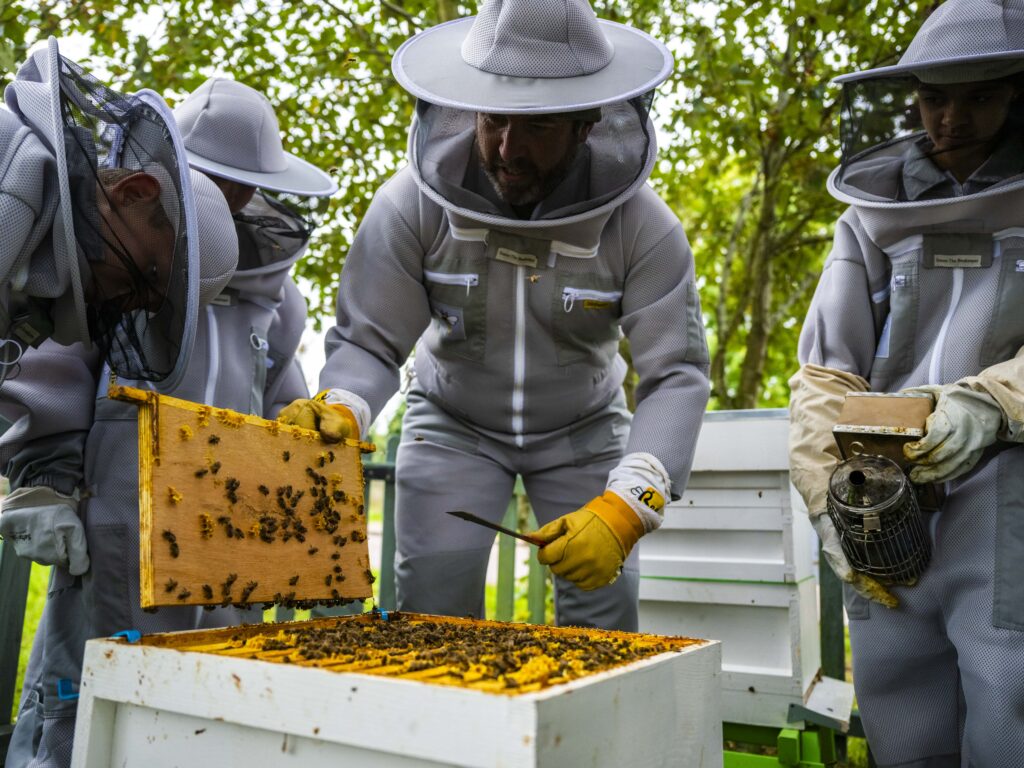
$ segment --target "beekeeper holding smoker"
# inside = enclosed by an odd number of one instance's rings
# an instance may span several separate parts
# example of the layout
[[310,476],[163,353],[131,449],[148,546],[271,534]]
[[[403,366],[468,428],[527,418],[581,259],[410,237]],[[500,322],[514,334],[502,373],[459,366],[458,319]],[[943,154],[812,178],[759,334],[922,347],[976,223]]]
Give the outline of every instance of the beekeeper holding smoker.
[[[1018,765],[1024,748],[1024,450],[1020,446],[1024,416],[1024,145],[1024,4],[1018,0],[947,0],[926,20],[897,65],[839,77],[844,93],[842,162],[829,179],[829,192],[850,206],[837,222],[835,239],[799,340],[800,371],[791,379],[791,460],[793,481],[804,497],[831,567],[845,583],[856,693],[868,740],[879,765],[924,768]],[[941,483],[946,497],[937,511],[923,515],[931,563],[910,585],[857,571],[843,547],[854,533],[825,514],[828,483],[838,455],[831,431],[847,391],[927,393],[935,402],[924,437],[903,447],[914,483]]]

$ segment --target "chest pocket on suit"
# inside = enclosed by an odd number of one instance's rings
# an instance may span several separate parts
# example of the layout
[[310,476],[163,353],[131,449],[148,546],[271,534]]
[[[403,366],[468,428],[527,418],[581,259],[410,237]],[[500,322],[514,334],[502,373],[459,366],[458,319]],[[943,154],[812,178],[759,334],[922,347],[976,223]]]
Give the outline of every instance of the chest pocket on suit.
[[477,362],[483,361],[486,347],[486,273],[485,269],[445,269],[423,270],[432,317],[430,332],[443,351]]
[[921,240],[917,238],[915,243],[900,252],[890,254],[892,269],[888,290],[879,293],[872,297],[874,314],[879,319],[884,318],[873,361],[871,374],[876,386],[881,386],[883,379],[888,380],[910,372],[914,365],[914,348],[917,331],[920,296],[920,262],[923,249]]
[[1024,343],[1024,231],[1015,230],[1011,236],[995,235],[997,259],[996,264],[999,271],[997,292],[994,307],[980,354],[980,366],[986,367],[1013,357]]
[[552,311],[552,330],[559,364],[564,365],[585,360],[594,355],[594,347],[617,341],[620,334],[618,323],[621,313],[622,290],[613,277],[590,274],[559,273],[556,280]]

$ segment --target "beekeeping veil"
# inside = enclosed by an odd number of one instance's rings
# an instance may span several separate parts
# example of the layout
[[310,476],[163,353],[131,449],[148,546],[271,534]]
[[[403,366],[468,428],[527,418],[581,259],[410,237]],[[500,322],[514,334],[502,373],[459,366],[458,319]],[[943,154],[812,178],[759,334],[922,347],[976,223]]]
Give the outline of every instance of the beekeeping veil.
[[519,221],[516,226],[527,228],[582,219],[621,204],[645,182],[655,161],[656,143],[649,113],[655,87],[669,76],[674,62],[664,46],[639,30],[597,18],[586,0],[486,0],[477,16],[448,22],[426,30],[406,41],[395,54],[392,65],[398,83],[419,99],[409,145],[412,170],[422,191],[441,205],[486,224],[505,224],[507,217],[463,182],[474,162],[476,112],[506,115],[560,114],[594,124],[587,142],[589,194],[586,199],[558,199],[557,189],[550,197],[551,204],[531,221]]
[[1024,117],[1024,98],[1012,100],[1005,122],[988,137],[971,130],[960,136],[956,127],[937,145],[926,129],[925,115],[930,105],[956,89],[970,89],[974,102],[980,105],[992,89],[1012,87],[1020,91],[1024,69],[1024,0],[947,0],[928,17],[897,64],[845,75],[834,80],[844,88],[841,121],[842,162],[829,181],[837,197],[878,202],[914,200],[942,171],[936,169],[942,153],[978,146],[990,157],[974,173],[975,183],[967,192],[1004,190],[1007,185],[1021,182]]
[[[15,287],[26,296],[52,296],[30,281],[60,281],[67,290],[54,298],[45,311],[14,319],[8,338],[32,345],[49,336],[66,345],[77,341],[98,345],[117,374],[130,379],[175,382],[181,376],[194,338],[199,298],[199,215],[211,217],[204,228],[209,237],[233,236],[230,226],[220,227],[215,219],[227,211],[204,203],[204,211],[198,213],[184,152],[172,115],[162,98],[148,89],[127,96],[104,86],[75,63],[62,56],[53,37],[24,64],[4,95],[7,105],[38,136],[55,158],[56,178],[45,182],[57,186],[57,204],[49,240],[54,268],[51,274],[29,273],[28,284]],[[217,255],[230,256],[230,244]]]

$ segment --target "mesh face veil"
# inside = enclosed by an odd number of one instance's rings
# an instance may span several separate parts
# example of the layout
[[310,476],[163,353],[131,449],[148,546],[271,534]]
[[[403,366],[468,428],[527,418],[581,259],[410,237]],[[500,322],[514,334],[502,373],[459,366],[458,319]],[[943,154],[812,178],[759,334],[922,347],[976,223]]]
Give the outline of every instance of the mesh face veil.
[[[520,161],[525,172],[536,176],[536,193],[526,202],[540,205],[532,223],[540,224],[587,216],[609,205],[617,205],[647,179],[656,153],[655,138],[649,115],[654,95],[652,91],[628,100],[582,111],[563,113],[554,112],[512,117],[527,123],[524,133],[530,132],[529,122],[553,118],[578,126],[592,124],[586,141],[568,151],[561,163],[550,169],[534,168],[528,154]],[[423,187],[445,205],[472,215],[479,220],[497,223],[508,218],[507,204],[518,204],[503,193],[478,142],[478,116],[487,114],[438,105],[421,100],[417,103],[416,118],[410,144],[413,163]],[[498,112],[500,119],[510,118]]]
[[89,337],[102,349],[116,373],[126,378],[159,381],[168,378],[176,368],[189,330],[187,319],[197,299],[195,288],[195,234],[190,238],[190,189],[184,157],[176,143],[173,124],[160,97],[146,92],[126,97],[104,86],[71,61],[59,57],[60,108],[74,233],[86,300]]
[[843,82],[843,105],[840,124],[842,155],[836,185],[857,196],[901,202],[950,196],[948,180],[964,185],[953,194],[969,194],[1019,177],[1024,171],[1024,156],[1021,151],[1024,123],[1024,101],[1021,96],[1023,82],[1018,74],[994,79],[949,81],[938,71],[920,74],[923,79],[911,74]]
[[[5,104],[34,135],[49,160],[48,171],[20,181],[40,186],[55,201],[48,219],[36,222],[47,229],[47,236],[32,254],[27,281],[15,287],[23,304],[30,302],[39,310],[13,324],[8,337],[36,346],[48,337],[64,345],[80,342],[97,344],[115,372],[126,379],[161,381],[171,388],[181,379],[194,338],[199,298],[199,233],[216,233],[202,247],[218,256],[225,247],[238,254],[228,211],[219,194],[213,204],[198,211],[184,149],[172,114],[160,95],[146,89],[127,96],[109,88],[60,53],[56,39],[50,37],[46,48],[34,51],[4,92]],[[231,242],[220,244],[225,232]],[[228,227],[215,226],[222,218]]]

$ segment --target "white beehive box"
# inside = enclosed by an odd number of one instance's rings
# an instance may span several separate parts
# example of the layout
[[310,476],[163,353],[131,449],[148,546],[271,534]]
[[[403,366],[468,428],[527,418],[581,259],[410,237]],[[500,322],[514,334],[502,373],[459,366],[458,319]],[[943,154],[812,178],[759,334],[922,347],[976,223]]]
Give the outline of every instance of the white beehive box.
[[714,638],[722,642],[722,717],[728,722],[781,727],[788,725],[789,705],[805,703],[820,666],[817,596],[812,564],[813,533],[802,500],[789,483],[786,410],[776,409],[706,413],[688,486],[681,500],[667,506],[663,527],[643,538],[640,547],[640,631]]
[[375,676],[101,639],[87,643],[81,686],[72,768],[119,766],[301,766],[305,768],[356,766],[360,768],[423,766],[544,766],[552,768],[570,766],[721,767],[722,733],[719,695],[720,645],[710,640],[532,693],[509,695]]

